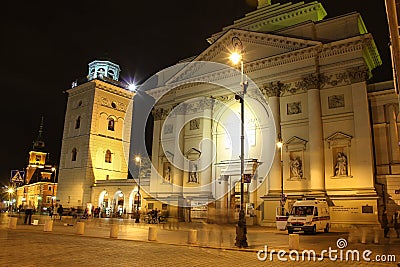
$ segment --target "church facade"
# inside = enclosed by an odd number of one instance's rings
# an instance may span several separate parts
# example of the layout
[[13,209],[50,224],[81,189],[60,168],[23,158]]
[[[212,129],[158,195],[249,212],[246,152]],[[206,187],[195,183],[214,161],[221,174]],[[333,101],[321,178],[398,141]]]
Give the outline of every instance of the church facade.
[[[158,87],[147,92],[158,100],[154,108],[154,123],[152,161],[154,167],[150,181],[149,194],[158,198],[149,201],[159,201],[172,204],[171,213],[183,220],[201,218],[213,221],[237,221],[240,198],[240,137],[230,136],[231,148],[218,124],[229,124],[229,119],[213,101],[220,101],[240,117],[239,103],[232,92],[226,92],[215,84],[233,74],[225,70],[201,71],[201,66],[190,67],[197,62],[214,62],[230,66],[228,55],[239,47],[242,54],[244,75],[254,81],[267,101],[276,128],[273,143],[283,142],[283,146],[275,149],[267,177],[260,177],[258,171],[268,160],[253,156],[252,150],[270,141],[258,133],[262,127],[262,122],[251,116],[245,117],[246,130],[255,128],[255,135],[246,134],[249,147],[246,151],[244,175],[252,177],[250,182],[245,184],[244,195],[248,222],[263,225],[275,225],[277,208],[285,201],[285,208],[289,210],[296,199],[306,197],[329,200],[333,227],[347,226],[356,222],[364,224],[378,224],[378,214],[383,205],[376,187],[375,164],[376,148],[374,143],[368,91],[368,81],[374,69],[382,64],[372,36],[367,30],[359,13],[353,13],[325,20],[326,12],[320,3],[275,4],[259,1],[259,8],[208,38],[210,46],[196,57],[183,61],[189,64],[172,75],[158,75]],[[212,159],[212,163],[200,170],[202,156]],[[193,82],[193,75],[209,77],[200,83]],[[249,105],[245,105],[245,114],[254,114]],[[184,81],[187,74],[186,85],[175,86],[178,80]],[[396,132],[397,126],[392,117],[392,133]],[[207,139],[214,144],[207,147],[202,142]],[[205,97],[211,101],[198,101],[199,97]],[[230,171],[223,168],[227,162],[230,166]],[[392,147],[398,149],[396,138]]]

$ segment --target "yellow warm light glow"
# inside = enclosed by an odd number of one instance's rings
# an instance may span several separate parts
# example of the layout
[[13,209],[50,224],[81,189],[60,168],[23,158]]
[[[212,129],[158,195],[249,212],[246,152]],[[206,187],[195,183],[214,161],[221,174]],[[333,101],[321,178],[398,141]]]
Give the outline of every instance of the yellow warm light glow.
[[282,148],[283,144],[284,143],[280,141],[280,142],[277,143],[277,147],[280,148]]
[[229,58],[233,64],[237,65],[241,60],[242,59],[242,55],[241,54],[237,52],[233,52],[230,56]]
[[141,161],[141,157],[140,156],[136,156],[135,159],[136,162],[140,162]]
[[6,191],[11,194],[14,193],[14,189],[12,188],[10,188]]

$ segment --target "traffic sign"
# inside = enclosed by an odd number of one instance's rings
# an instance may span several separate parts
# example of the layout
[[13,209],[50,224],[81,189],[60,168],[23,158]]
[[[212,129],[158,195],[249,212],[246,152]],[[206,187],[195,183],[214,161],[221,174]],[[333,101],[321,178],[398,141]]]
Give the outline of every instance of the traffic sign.
[[24,178],[25,172],[23,171],[16,170],[12,170],[11,173],[11,182],[16,183],[21,182],[19,183],[23,183],[24,182]]

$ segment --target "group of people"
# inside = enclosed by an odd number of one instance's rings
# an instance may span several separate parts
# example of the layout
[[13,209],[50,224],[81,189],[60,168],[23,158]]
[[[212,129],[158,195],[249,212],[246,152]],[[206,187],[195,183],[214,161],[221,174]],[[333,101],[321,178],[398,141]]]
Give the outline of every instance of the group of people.
[[149,223],[156,224],[161,222],[163,218],[162,219],[161,212],[161,211],[156,208],[154,209],[156,210],[152,210],[147,213],[148,217],[148,218],[147,222]]
[[[398,211],[397,211],[393,214],[391,222],[393,225],[393,227],[397,235],[397,238],[400,238],[400,212]],[[390,228],[388,216],[386,210],[384,210],[382,214],[382,226],[384,230],[384,236],[385,238],[389,238],[389,236],[388,236]]]
[[[59,204],[56,211],[59,216],[60,221],[62,218],[62,217],[64,210],[62,205],[60,204]],[[48,208],[48,212],[49,216],[53,219],[53,215],[55,220],[55,207],[51,206]]]

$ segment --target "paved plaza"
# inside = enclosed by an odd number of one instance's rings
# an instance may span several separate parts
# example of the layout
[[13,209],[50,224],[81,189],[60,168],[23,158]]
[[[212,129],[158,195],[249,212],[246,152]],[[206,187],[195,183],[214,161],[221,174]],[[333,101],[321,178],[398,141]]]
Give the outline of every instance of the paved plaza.
[[[372,235],[367,237],[366,244],[362,244],[356,235],[345,231],[334,231],[330,233],[319,233],[315,235],[299,235],[299,250],[300,256],[298,260],[291,260],[289,256],[290,252],[287,233],[272,228],[249,226],[247,237],[250,248],[244,249],[239,249],[234,246],[235,230],[234,225],[219,226],[199,223],[169,224],[152,225],[146,224],[135,224],[133,220],[111,219],[100,219],[82,220],[84,227],[84,233],[78,234],[77,221],[70,218],[55,220],[51,231],[44,231],[44,223],[48,218],[44,216],[34,216],[39,225],[24,225],[22,215],[18,220],[16,229],[8,229],[9,217],[3,214],[0,218],[0,236],[2,247],[0,254],[0,266],[284,266],[396,266],[400,258],[400,239],[396,238],[393,230],[389,239],[380,238],[378,244],[374,244]],[[336,243],[339,238],[348,241],[348,246],[342,249],[344,255],[349,250],[359,250],[360,254],[367,249],[373,253],[369,256],[371,261],[367,262],[361,257],[360,261],[346,261],[344,256],[342,262],[338,251],[336,261],[331,260],[327,253],[321,257],[321,251],[330,247],[339,251]],[[396,257],[396,262],[379,262],[373,261],[376,255],[392,255]],[[317,254],[316,261],[300,258],[303,250],[315,250]],[[188,244],[189,231],[197,230],[196,244]],[[272,250],[282,250],[287,253],[281,257],[285,262],[278,259],[276,252],[270,259]],[[150,227],[156,230],[156,241],[148,241]],[[113,225],[117,225],[117,237],[110,237]],[[265,254],[258,251],[268,247],[268,253],[265,261],[261,261]],[[291,254],[292,259],[296,258],[296,254]]]

